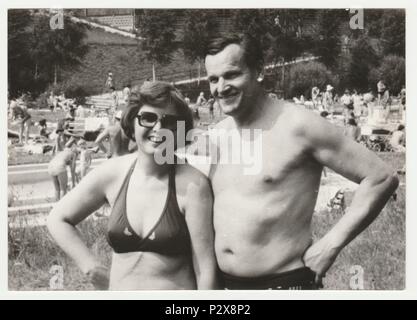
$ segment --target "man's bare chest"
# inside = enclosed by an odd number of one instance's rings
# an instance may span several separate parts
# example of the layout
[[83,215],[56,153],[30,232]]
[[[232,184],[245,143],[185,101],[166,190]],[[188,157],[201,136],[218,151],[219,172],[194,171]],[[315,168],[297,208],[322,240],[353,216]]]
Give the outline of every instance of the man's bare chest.
[[308,161],[304,152],[300,146],[290,139],[275,137],[268,134],[264,134],[261,142],[245,142],[240,145],[240,158],[229,149],[219,148],[218,162],[212,167],[211,176],[214,192],[231,188],[251,190],[266,190],[270,188],[275,188],[280,185],[289,181],[292,175],[298,175],[303,169],[302,164]]

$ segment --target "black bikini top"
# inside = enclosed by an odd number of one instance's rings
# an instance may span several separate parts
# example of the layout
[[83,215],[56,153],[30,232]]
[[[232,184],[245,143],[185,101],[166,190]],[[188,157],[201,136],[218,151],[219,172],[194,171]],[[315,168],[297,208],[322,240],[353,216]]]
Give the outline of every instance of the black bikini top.
[[160,217],[153,228],[150,230],[144,238],[140,237],[132,228],[128,220],[126,210],[126,198],[129,181],[136,163],[135,160],[123,183],[115,202],[108,222],[107,237],[108,243],[116,253],[123,253],[140,251],[147,252],[154,252],[168,255],[189,253],[191,248],[189,232],[183,215],[180,211],[177,201],[176,195],[175,178],[175,166],[173,165],[169,172],[169,185],[167,197],[164,208]]

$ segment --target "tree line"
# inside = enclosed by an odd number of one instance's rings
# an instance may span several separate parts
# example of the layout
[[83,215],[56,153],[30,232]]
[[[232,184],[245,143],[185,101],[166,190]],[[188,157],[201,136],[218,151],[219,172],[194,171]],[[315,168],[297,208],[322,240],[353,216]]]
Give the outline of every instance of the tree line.
[[[311,67],[318,76],[308,81],[318,82],[331,81],[342,87],[354,87],[360,90],[368,90],[369,82],[381,77],[390,77],[391,84],[396,90],[405,82],[403,76],[405,49],[405,10],[364,10],[364,29],[349,29],[349,22],[352,15],[349,11],[340,9],[233,9],[228,10],[208,9],[163,10],[139,9],[134,12],[136,18],[135,31],[138,37],[138,46],[146,55],[147,60],[152,63],[153,79],[158,78],[158,67],[172,62],[173,53],[180,50],[189,63],[197,65],[199,78],[203,73],[204,54],[208,39],[223,32],[245,32],[259,39],[267,62],[283,65],[273,71],[271,86],[274,89],[279,88],[292,94],[301,94],[306,86],[294,84],[294,72],[285,67],[286,63],[302,56],[316,56],[319,62],[305,66],[306,72],[311,72]],[[20,9],[8,11],[8,76],[9,92],[13,94],[23,91],[30,91],[36,94],[61,81],[61,73],[80,64],[88,49],[85,39],[87,34],[88,25],[76,23],[70,19],[71,11],[65,11],[64,29],[50,29],[50,16],[41,10],[28,10]]]
[[[279,88],[290,95],[305,94],[308,87],[319,85],[323,86],[326,81],[332,81],[335,86],[354,88],[361,91],[367,91],[370,85],[383,77],[394,92],[398,92],[405,81],[405,11],[399,10],[365,9],[363,15],[363,29],[351,29],[350,24],[353,14],[347,9],[259,9],[207,10],[190,9],[186,10],[136,10],[137,24],[137,33],[145,39],[140,43],[153,65],[153,77],[156,77],[155,64],[163,65],[171,61],[172,53],[180,49],[190,63],[197,63],[199,76],[201,72],[201,64],[204,58],[205,47],[210,38],[224,32],[245,32],[259,39],[267,62],[282,65],[281,69],[276,67],[270,86],[273,90]],[[318,58],[318,62],[312,62],[294,69],[299,73],[316,73],[316,77],[305,76],[311,80],[300,85],[292,79],[293,71],[286,70],[286,63],[305,55],[311,55]],[[228,29],[225,21],[230,25]]]

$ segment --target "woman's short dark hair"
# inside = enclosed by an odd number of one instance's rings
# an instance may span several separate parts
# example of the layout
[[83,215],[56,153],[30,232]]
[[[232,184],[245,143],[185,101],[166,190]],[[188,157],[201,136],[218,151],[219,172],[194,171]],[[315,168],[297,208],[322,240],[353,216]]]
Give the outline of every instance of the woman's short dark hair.
[[227,46],[231,44],[235,44],[239,45],[243,48],[244,52],[244,60],[249,68],[253,70],[261,70],[263,66],[264,62],[262,47],[260,43],[257,39],[252,36],[248,34],[239,34],[235,33],[233,34],[229,34],[218,37],[214,37],[210,39],[206,48],[206,55],[214,55],[220,52]]
[[[122,115],[120,123],[123,130],[127,137],[128,137],[135,142],[134,131],[134,120],[142,106],[147,105],[159,108],[165,108],[171,105],[173,105],[180,119],[185,122],[185,136],[191,130],[193,129],[193,120],[192,113],[179,90],[176,89],[172,84],[161,81],[157,81],[153,82],[145,82],[139,89],[134,90],[130,98],[128,106]],[[184,144],[188,144],[187,140]]]

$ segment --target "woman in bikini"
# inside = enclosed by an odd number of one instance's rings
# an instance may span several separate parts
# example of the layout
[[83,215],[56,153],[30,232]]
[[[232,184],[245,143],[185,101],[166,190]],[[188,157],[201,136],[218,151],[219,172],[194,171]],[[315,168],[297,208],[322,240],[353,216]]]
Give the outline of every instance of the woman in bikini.
[[74,146],[66,146],[63,151],[58,152],[52,159],[48,165],[48,172],[52,179],[54,185],[55,193],[55,198],[57,202],[67,193],[68,183],[68,178],[67,167],[69,167],[71,174],[72,186],[74,189],[76,182],[75,176],[76,162],[78,154],[78,149]]
[[[134,154],[130,154],[108,160],[99,167],[93,170],[64,198],[55,206],[48,218],[48,228],[59,246],[73,259],[97,289],[124,290],[159,289],[167,290],[180,289],[217,289],[217,267],[213,247],[212,204],[213,200],[209,182],[200,172],[187,164],[171,163],[161,163],[156,155],[161,155],[165,146],[171,142],[163,135],[169,130],[176,137],[177,121],[184,121],[186,134],[192,127],[192,116],[180,93],[170,83],[160,82],[147,82],[139,90],[139,94],[131,97],[129,106],[122,116],[121,124],[126,135],[137,143],[138,151]],[[76,225],[106,203],[113,209],[109,218],[106,237],[113,251],[110,273],[89,250],[76,231]],[[178,142],[174,137],[174,149]]]

